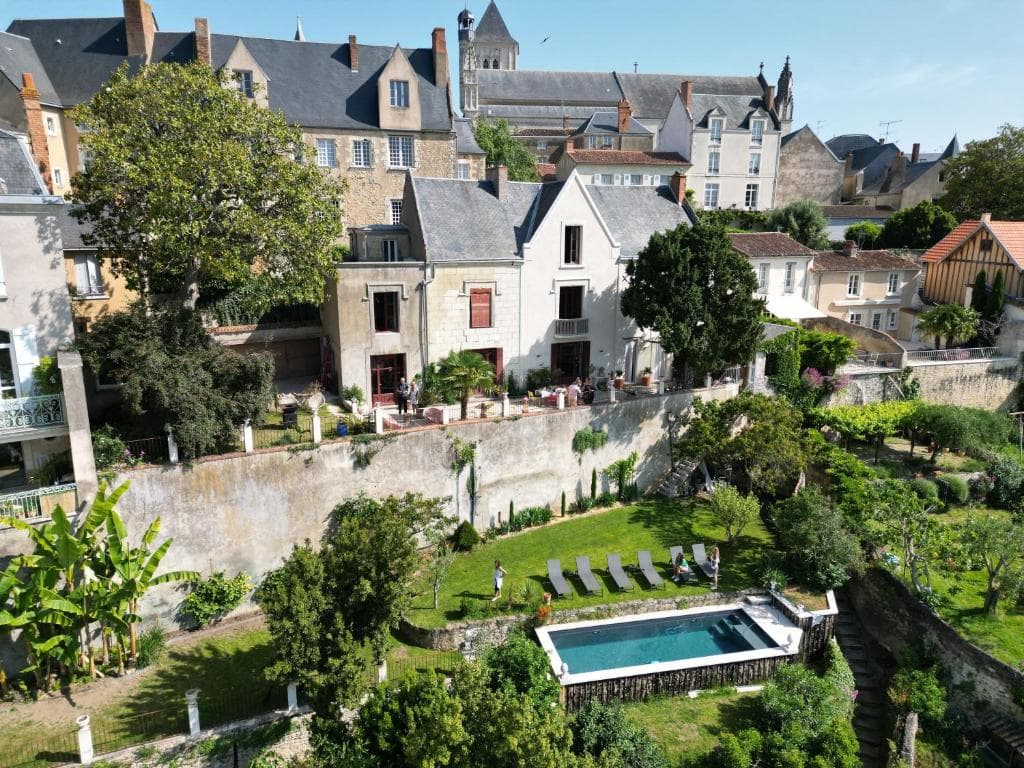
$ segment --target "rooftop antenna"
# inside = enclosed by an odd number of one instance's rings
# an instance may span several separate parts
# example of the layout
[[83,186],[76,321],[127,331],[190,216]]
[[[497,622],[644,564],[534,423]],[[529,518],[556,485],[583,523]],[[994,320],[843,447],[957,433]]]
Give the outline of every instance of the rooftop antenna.
[[634,73],[637,73],[638,71],[638,62],[635,61],[634,64]]
[[824,126],[829,122],[825,120],[816,120],[815,131],[818,134]]
[[888,121],[880,121],[879,124],[880,127],[884,127],[884,134],[883,138],[886,143],[888,142],[891,126],[902,122],[902,120],[892,120]]

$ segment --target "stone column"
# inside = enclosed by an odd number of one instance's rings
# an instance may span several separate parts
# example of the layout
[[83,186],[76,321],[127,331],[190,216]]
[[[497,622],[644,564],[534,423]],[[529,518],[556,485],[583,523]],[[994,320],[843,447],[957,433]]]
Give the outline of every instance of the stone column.
[[174,464],[179,463],[179,456],[178,447],[172,433],[169,433],[167,438],[169,458],[169,461]]
[[287,686],[287,691],[288,713],[295,713],[298,711],[297,692],[297,684],[291,681]]
[[314,445],[319,445],[322,440],[322,430],[320,417],[318,411],[314,411],[312,415],[312,441]]
[[565,410],[565,392],[557,392],[557,410]]
[[185,693],[189,728],[189,738],[194,739],[200,736],[201,731],[198,702],[199,689],[191,689]]
[[98,487],[98,481],[91,439],[91,431],[85,393],[83,364],[79,352],[60,351],[58,355],[58,364],[61,374],[64,415],[68,426],[73,470],[77,489],[77,511],[84,510],[94,500]]
[[616,389],[613,383],[609,382],[608,390],[609,394],[609,403],[616,403]]
[[656,389],[657,395],[661,396],[665,394],[665,383],[663,380],[659,380],[656,385]]
[[94,753],[90,722],[90,718],[88,714],[76,717],[77,733],[77,737],[79,752],[79,762],[83,765],[88,765],[92,764],[94,757]]
[[374,432],[377,434],[384,434],[384,416],[383,411],[379,406],[374,409]]
[[387,681],[388,677],[388,672],[387,663],[386,659],[383,659],[377,668],[377,680],[378,684],[382,684]]
[[254,452],[254,439],[252,426],[250,421],[247,420],[243,427],[243,440],[244,452],[249,453]]
[[511,415],[510,402],[509,397],[507,392],[502,394],[501,410],[501,414],[503,418],[507,418]]

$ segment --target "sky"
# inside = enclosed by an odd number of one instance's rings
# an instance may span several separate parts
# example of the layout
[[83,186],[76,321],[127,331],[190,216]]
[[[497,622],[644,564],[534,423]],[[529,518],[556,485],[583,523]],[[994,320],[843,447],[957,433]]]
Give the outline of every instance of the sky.
[[[509,29],[520,45],[520,69],[592,70],[683,74],[756,75],[763,60],[767,77],[774,83],[787,55],[791,56],[795,93],[794,129],[808,123],[824,140],[841,133],[867,133],[897,142],[907,151],[918,141],[923,152],[941,151],[955,132],[961,143],[994,135],[1002,123],[1024,125],[1024,61],[1019,34],[1024,25],[1024,0],[860,0],[853,4],[836,0],[633,0],[504,0],[498,3]],[[453,69],[458,63],[456,17],[466,4],[463,0],[151,0],[159,27],[164,30],[191,30],[195,16],[208,17],[212,32],[290,39],[300,16],[307,40],[344,42],[351,33],[365,43],[429,47],[432,28],[445,26]],[[121,0],[0,0],[0,25],[21,17],[123,16]],[[487,3],[482,0],[467,3],[479,20]]]

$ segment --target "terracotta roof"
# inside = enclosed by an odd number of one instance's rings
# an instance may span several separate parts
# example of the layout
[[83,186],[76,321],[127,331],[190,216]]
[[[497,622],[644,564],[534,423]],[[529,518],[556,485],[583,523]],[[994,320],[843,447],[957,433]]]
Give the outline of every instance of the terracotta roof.
[[576,163],[597,164],[680,165],[691,166],[678,152],[657,152],[617,150],[568,150],[569,155]]
[[976,233],[979,228],[984,226],[1004,248],[1020,269],[1024,271],[1024,221],[987,221],[970,220],[963,222],[924,254],[923,261],[930,263],[940,262]]
[[535,164],[537,172],[542,178],[542,180],[546,180],[550,177],[551,179],[555,178],[557,167],[554,163],[541,163],[539,162]]
[[820,251],[816,253],[812,267],[813,271],[882,271],[912,269],[918,268],[918,264],[912,259],[894,252],[886,250],[858,250],[855,255],[851,256],[842,251]]
[[793,255],[800,256],[809,256],[814,255],[814,251],[781,232],[762,232],[760,233],[729,233],[728,236],[735,250],[750,258]]
[[823,211],[826,218],[873,219],[888,218],[892,216],[896,211],[890,208],[865,205],[834,205],[830,206],[823,206]]

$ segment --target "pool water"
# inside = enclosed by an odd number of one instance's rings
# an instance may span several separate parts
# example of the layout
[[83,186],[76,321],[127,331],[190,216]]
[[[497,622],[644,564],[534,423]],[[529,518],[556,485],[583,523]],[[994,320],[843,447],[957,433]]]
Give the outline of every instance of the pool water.
[[550,639],[571,674],[681,660],[778,647],[776,643],[742,610],[733,610],[646,619],[589,627],[550,631]]

